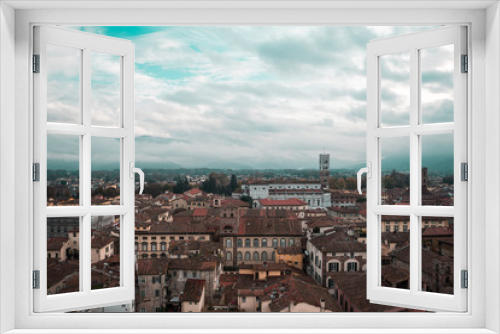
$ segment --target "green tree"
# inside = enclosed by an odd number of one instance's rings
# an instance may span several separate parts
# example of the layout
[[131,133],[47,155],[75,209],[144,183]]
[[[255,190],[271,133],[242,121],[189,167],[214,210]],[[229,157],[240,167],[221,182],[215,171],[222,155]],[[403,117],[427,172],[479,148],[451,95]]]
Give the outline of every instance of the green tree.
[[191,189],[191,187],[186,177],[182,178],[178,177],[176,179],[176,184],[173,188],[173,192],[177,194],[181,194],[185,192],[190,189]]
[[231,175],[230,185],[231,193],[236,189],[237,189],[239,185],[237,179],[235,175],[233,175],[235,174]]
[[98,188],[94,190],[93,195],[104,194],[104,191],[102,187],[98,187]]
[[352,190],[357,188],[357,179],[353,177],[348,177],[345,181],[346,187],[344,188]]
[[156,197],[164,192],[161,185],[157,183],[151,183],[153,184],[149,184],[144,187],[144,193],[152,195],[154,197]]
[[109,187],[105,189],[103,193],[105,197],[109,198],[110,197],[115,197],[117,193],[116,189],[113,187]]
[[240,197],[241,200],[245,202],[248,202],[250,204],[250,208],[254,207],[253,206],[253,200],[250,196],[246,195],[244,195]]

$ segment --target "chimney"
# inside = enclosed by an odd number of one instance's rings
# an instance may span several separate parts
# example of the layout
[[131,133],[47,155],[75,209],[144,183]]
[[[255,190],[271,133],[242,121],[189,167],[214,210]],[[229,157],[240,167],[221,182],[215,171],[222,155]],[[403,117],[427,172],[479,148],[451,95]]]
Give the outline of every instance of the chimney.
[[320,300],[320,312],[325,312],[326,306],[326,300],[322,298]]

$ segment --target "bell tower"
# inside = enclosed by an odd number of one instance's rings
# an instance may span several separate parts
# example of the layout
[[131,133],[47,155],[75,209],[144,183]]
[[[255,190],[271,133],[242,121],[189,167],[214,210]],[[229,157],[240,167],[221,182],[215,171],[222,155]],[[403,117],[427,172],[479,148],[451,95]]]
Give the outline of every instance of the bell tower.
[[330,157],[330,155],[325,153],[319,155],[319,167],[320,171],[319,171],[321,187],[324,188],[328,188],[328,179],[330,175],[329,169],[330,165],[329,161]]

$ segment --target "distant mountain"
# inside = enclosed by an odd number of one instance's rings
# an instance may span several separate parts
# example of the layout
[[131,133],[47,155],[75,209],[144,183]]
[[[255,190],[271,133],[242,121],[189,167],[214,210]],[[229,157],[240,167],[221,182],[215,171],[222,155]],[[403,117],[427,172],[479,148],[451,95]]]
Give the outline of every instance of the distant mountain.
[[74,161],[54,160],[48,160],[47,163],[47,168],[55,170],[59,169],[74,170],[78,170],[79,168],[79,163],[78,161]]
[[[424,155],[422,161],[422,167],[427,167],[430,173],[452,173],[454,161],[453,156],[447,155]],[[409,171],[410,169],[410,163],[408,157],[395,156],[391,156],[382,160],[382,169],[388,171],[386,170]]]
[[382,162],[381,166],[382,170],[392,170],[394,169],[398,171],[409,171],[410,169],[410,162],[408,156],[404,157],[400,156],[390,156],[383,159],[382,158]]
[[356,163],[358,164],[349,165],[346,167],[344,169],[357,171],[362,168],[366,167],[366,163]]
[[172,162],[151,162],[139,160],[136,160],[135,165],[137,167],[143,169],[179,169],[184,168],[180,165]]
[[251,165],[246,163],[242,163],[226,160],[217,160],[219,161],[215,161],[203,164],[204,168],[225,169],[237,169],[235,170],[242,169],[255,169],[255,167]]

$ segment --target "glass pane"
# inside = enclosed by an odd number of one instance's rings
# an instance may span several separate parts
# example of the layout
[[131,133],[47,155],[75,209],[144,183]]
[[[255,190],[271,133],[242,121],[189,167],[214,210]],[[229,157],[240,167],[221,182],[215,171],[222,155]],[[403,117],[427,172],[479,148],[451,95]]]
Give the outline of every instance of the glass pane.
[[381,182],[382,186],[381,205],[410,205],[409,185],[410,175],[410,148],[409,137],[392,137],[390,138],[381,138]]
[[79,260],[80,242],[80,217],[63,217],[61,218],[47,218],[47,294],[56,294],[80,291],[80,280],[79,276],[80,266]]
[[381,94],[380,98],[381,122],[382,127],[409,125],[410,121],[410,53],[409,51],[400,53],[380,56],[380,80]]
[[409,233],[410,220],[410,216],[400,216],[382,215],[381,220],[381,286],[404,289],[409,289],[410,255],[410,231]]
[[453,80],[454,72],[454,45],[442,46],[424,49],[420,50],[421,72],[421,103],[422,123],[454,122],[454,84]]
[[454,135],[451,133],[449,134],[429,135],[421,136],[422,154],[422,185],[421,189],[422,195],[422,205],[447,206],[454,206]]
[[453,294],[454,270],[454,229],[453,227],[454,219],[450,217],[421,217],[422,235],[422,248],[421,252],[422,264],[422,291],[433,292],[447,294]]
[[120,281],[120,216],[92,216],[92,229],[91,252],[92,279],[91,286],[92,290],[115,287],[120,287]]
[[79,124],[81,119],[80,88],[81,50],[72,48],[47,44],[46,55],[47,77],[47,122]]
[[92,174],[92,205],[120,205],[120,139],[114,138],[92,137],[91,147],[92,146],[91,162]]
[[79,205],[79,173],[80,141],[79,136],[71,135],[47,134],[47,206],[68,206]]
[[91,52],[91,124],[100,126],[120,127],[121,94],[121,57],[119,56],[100,53],[96,52]]

